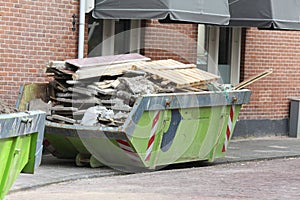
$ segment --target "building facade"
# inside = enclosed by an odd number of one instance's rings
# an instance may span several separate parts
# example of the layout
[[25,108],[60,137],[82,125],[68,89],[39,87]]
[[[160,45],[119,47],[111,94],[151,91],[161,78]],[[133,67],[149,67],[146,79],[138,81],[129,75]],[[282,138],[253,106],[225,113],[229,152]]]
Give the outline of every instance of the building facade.
[[1,2],[0,9],[0,98],[12,104],[16,103],[18,93],[20,85],[29,82],[43,82],[47,81],[45,74],[45,67],[50,60],[63,60],[67,58],[74,58],[77,54],[77,46],[78,34],[72,31],[72,15],[78,13],[78,1],[33,1],[29,0],[17,1],[10,0]]
[[[234,85],[250,77],[266,70],[272,69],[273,73],[263,79],[248,86],[252,93],[250,104],[244,106],[240,114],[239,121],[236,128],[235,135],[240,136],[259,135],[288,135],[289,103],[291,97],[299,97],[300,93],[300,69],[300,32],[294,31],[275,31],[259,30],[255,28],[237,28],[192,24],[163,24],[155,20],[94,20],[91,14],[87,12],[85,27],[85,46],[84,53],[85,57],[119,54],[133,52],[137,52],[154,59],[173,59],[187,63],[195,63],[201,69],[220,74],[224,83]],[[52,1],[48,2],[27,0],[15,2],[10,0],[0,5],[0,98],[14,105],[16,102],[20,85],[32,82],[43,82],[47,81],[45,70],[47,63],[52,60],[64,60],[77,57],[78,37],[78,23],[79,1],[75,0],[65,1]]]

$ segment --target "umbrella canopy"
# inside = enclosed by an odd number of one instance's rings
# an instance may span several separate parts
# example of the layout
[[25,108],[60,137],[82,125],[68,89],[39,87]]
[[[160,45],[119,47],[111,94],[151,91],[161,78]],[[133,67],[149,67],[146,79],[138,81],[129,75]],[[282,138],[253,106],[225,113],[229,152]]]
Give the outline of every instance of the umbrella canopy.
[[230,16],[229,11],[228,0],[95,0],[95,8],[93,12],[93,17],[97,19],[164,19],[169,18],[172,20],[185,22],[200,23],[208,24],[227,25],[229,22]]
[[251,27],[265,28],[272,29],[300,30],[300,0],[228,0],[229,2],[230,13],[231,17],[230,22],[230,26]]

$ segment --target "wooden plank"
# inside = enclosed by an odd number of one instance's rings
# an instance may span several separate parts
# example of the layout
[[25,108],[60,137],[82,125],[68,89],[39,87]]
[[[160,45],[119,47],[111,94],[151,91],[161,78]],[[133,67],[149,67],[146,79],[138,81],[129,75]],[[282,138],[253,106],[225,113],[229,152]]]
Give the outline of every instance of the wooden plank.
[[77,94],[67,93],[56,93],[56,96],[59,97],[66,98],[70,98],[75,97],[75,98],[79,96]]
[[167,60],[152,61],[150,62],[139,63],[135,66],[138,68],[148,68],[161,70],[176,69],[183,69],[192,68],[196,68],[196,65],[192,64],[184,64],[174,60],[169,59]]
[[50,116],[46,116],[46,119],[53,122],[61,123],[61,121],[59,120],[54,119],[53,117],[49,115]]
[[110,85],[114,88],[116,88],[120,85],[120,81],[118,80],[113,81]]
[[266,71],[265,71],[248,79],[240,83],[233,88],[236,90],[238,90],[243,88],[267,76],[273,72],[272,70],[268,70]]
[[54,114],[56,115],[51,115],[52,119],[58,120],[69,123],[74,124],[76,123],[76,120],[68,117],[58,115]]
[[192,64],[185,64],[172,60],[162,60],[158,61],[155,61],[135,64],[133,68],[135,69],[139,69],[151,74],[159,77],[163,79],[169,80],[173,82],[179,87],[204,84],[204,83],[214,81],[218,79],[219,77],[215,75],[201,70],[196,68],[196,66]]
[[123,72],[126,77],[141,76],[145,76],[146,74],[146,72],[139,70],[135,70],[129,69],[131,70],[124,70]]
[[74,74],[76,72],[67,69],[63,69],[51,68],[47,68],[46,71],[46,73],[53,73],[58,76],[63,76],[67,78],[68,78]]
[[76,71],[76,72],[73,76],[73,80],[78,80],[91,78],[95,78],[103,76],[115,76],[124,74],[124,71],[129,70],[130,70],[132,66],[135,63],[122,63],[124,64],[119,64],[106,66],[102,66],[97,68],[93,68],[81,70],[81,69]]
[[72,107],[57,106],[53,107],[51,107],[51,110],[54,111],[67,111],[74,112],[78,111],[78,108]]
[[111,87],[111,83],[115,81],[116,80],[105,80],[107,81],[97,82],[92,83],[99,88],[104,89]]
[[122,102],[121,98],[120,100],[117,99],[111,99],[109,100],[100,100],[102,104],[110,105],[114,105],[118,103],[120,103],[120,101]]
[[66,80],[66,83],[70,85],[77,85],[82,84],[82,82],[74,80]]
[[81,95],[91,96],[89,97],[96,95],[97,95],[97,93],[93,91],[86,89],[88,88],[80,87],[70,87],[69,86],[68,91],[70,91],[74,93],[83,94]]
[[144,69],[143,70],[151,74],[153,74],[165,79],[170,80],[173,82],[178,83],[182,83],[182,79],[179,78],[179,80],[176,76],[175,78],[173,73],[173,75],[167,72],[166,71],[168,70],[163,70],[159,71],[161,70],[151,69],[146,68]]
[[147,61],[151,59],[149,58],[136,53],[132,53],[134,54],[124,54],[120,55],[104,56],[88,58],[76,59],[67,60],[66,63],[77,67],[78,68],[98,68],[99,66],[103,66],[128,63],[128,62]]
[[213,74],[209,74],[204,71],[203,71],[199,69],[186,69],[184,70],[180,70],[180,73],[183,74],[184,74],[193,78],[198,82],[210,82],[215,81],[220,78],[219,77],[219,76]]
[[97,118],[100,123],[105,125],[108,126],[116,127],[120,126],[124,124],[124,121],[114,119],[110,119],[98,117],[99,118]]
[[63,61],[51,61],[49,62],[47,67],[49,68],[64,69],[65,67],[65,63],[67,62]]
[[[178,85],[183,85],[193,83],[197,81],[197,79],[195,79],[187,75],[180,73],[177,71],[168,70],[164,70],[165,74],[169,74],[167,75],[170,76],[169,80],[175,79],[179,81],[174,82]],[[165,78],[167,78],[166,76]]]
[[188,87],[178,88],[179,89],[180,89],[184,91],[185,92],[200,92],[204,90],[192,87],[186,86]]
[[192,64],[187,64],[185,65],[179,65],[165,66],[160,68],[160,70],[162,70],[169,69],[167,70],[176,69],[183,69],[196,68],[196,65]]
[[68,90],[64,87],[62,87],[56,83],[58,81],[52,81],[48,83],[53,87],[53,88],[62,92],[67,92]]
[[81,104],[101,104],[101,103],[100,99],[99,99],[95,97],[93,97],[85,99],[74,99],[60,98],[56,98],[50,97],[54,100],[65,103]]
[[98,93],[105,95],[115,95],[117,91],[114,89],[106,88],[108,89],[102,89],[94,85],[88,85],[87,88],[93,90]]
[[75,112],[73,112],[73,116],[83,116],[85,114],[86,110],[79,110]]

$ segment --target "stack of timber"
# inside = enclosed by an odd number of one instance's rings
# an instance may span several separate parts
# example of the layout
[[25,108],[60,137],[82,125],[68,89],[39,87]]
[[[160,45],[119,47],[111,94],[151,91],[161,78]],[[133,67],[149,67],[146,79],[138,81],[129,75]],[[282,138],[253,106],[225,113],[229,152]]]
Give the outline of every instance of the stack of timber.
[[[196,68],[194,64],[185,64],[172,60],[162,60],[152,61],[148,58],[138,54],[125,54],[127,55],[107,56],[89,58],[50,62],[46,72],[52,77],[50,97],[51,101],[51,114],[46,118],[50,121],[69,124],[96,125],[108,127],[117,127],[122,125],[127,118],[137,98],[143,95],[160,93],[183,92],[196,92],[204,90],[207,84],[219,80],[218,76],[209,73]],[[91,117],[97,120],[90,120]]]

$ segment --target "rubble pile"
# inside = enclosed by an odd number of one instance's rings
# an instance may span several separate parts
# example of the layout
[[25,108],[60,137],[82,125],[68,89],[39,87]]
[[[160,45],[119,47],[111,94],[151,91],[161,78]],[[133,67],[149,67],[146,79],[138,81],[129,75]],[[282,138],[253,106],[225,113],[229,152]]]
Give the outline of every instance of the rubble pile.
[[16,109],[14,107],[9,105],[5,103],[0,99],[0,114],[7,114],[16,112]]
[[150,61],[150,59],[138,54],[125,54],[127,55],[106,56],[91,58],[69,60],[62,62],[51,62],[47,69],[48,75],[54,77],[50,84],[51,114],[46,118],[50,121],[69,124],[78,124],[91,126],[96,125],[107,127],[119,127],[125,122],[137,98],[143,95],[163,93],[182,92],[196,92],[201,91],[206,88],[207,83],[216,81],[219,77],[204,71],[197,69],[195,65],[185,64],[172,60],[166,60]]

